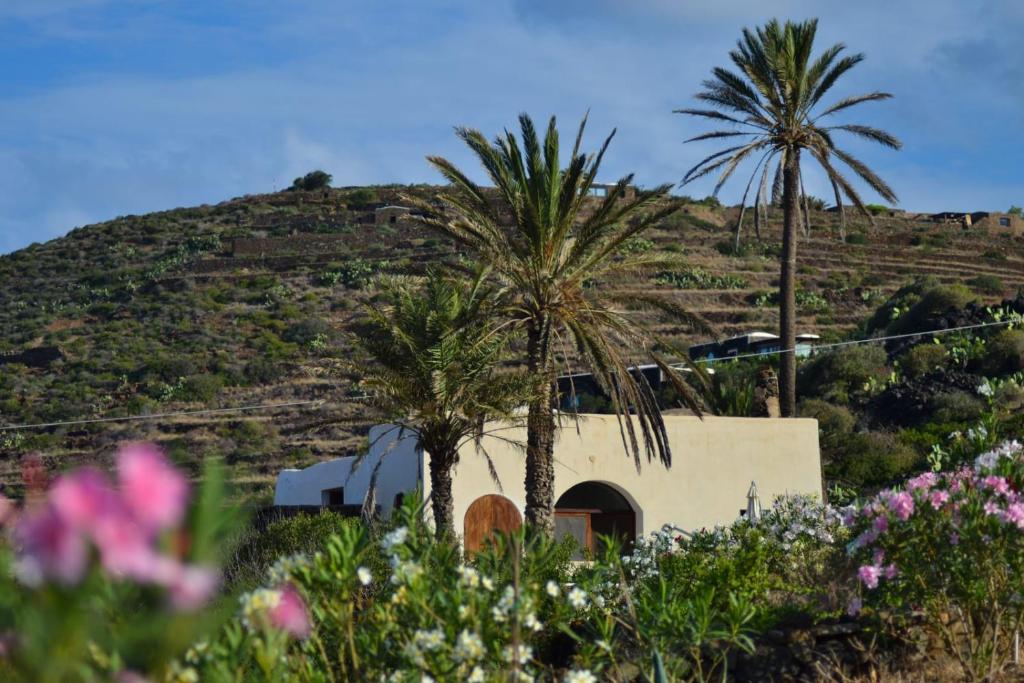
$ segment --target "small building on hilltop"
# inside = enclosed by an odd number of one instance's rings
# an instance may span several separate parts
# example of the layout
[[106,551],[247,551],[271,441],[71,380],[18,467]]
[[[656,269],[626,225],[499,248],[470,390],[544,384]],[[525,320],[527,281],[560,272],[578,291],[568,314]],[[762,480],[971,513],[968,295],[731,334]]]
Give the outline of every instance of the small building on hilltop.
[[[717,341],[712,341],[691,345],[689,349],[689,355],[692,360],[726,360],[740,356],[745,356],[753,354],[766,355],[781,352],[780,336],[760,330],[744,334]],[[817,334],[797,334],[796,339],[796,355],[801,357],[810,355],[813,349],[813,345],[821,339]]]
[[1000,212],[941,212],[930,215],[931,222],[958,225],[965,229],[972,228],[985,230],[991,233],[1009,233],[1013,235],[1019,235],[1024,234],[1024,219],[1019,215]]
[[[816,419],[771,419],[664,415],[665,426],[672,453],[672,465],[668,469],[659,462],[644,462],[639,469],[626,453],[615,415],[581,415],[576,425],[567,416],[554,446],[556,531],[559,536],[574,535],[582,548],[598,548],[598,534],[617,536],[628,546],[638,537],[671,525],[685,531],[732,523],[745,511],[747,493],[753,480],[765,505],[781,494],[821,494],[821,468]],[[370,451],[357,468],[355,455],[334,459],[300,470],[284,470],[277,476],[275,506],[363,505],[367,503],[387,515],[406,493],[419,489],[430,496],[429,454],[421,450],[415,437],[393,425],[380,425],[370,430]],[[493,529],[508,531],[521,525],[525,508],[525,428],[494,426],[478,447],[471,442],[463,446],[453,478],[454,519],[467,550],[479,549]],[[370,481],[377,470],[377,486],[371,490]]]

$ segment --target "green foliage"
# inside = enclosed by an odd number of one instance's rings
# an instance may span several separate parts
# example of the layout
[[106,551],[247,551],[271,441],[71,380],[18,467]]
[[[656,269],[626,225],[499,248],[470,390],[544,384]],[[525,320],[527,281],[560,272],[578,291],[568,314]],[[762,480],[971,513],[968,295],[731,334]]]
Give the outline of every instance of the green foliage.
[[1003,281],[997,276],[989,274],[982,274],[966,280],[966,284],[977,291],[987,294],[1001,294],[1005,291],[1006,287]]
[[972,422],[980,418],[985,409],[985,405],[976,395],[961,391],[940,393],[932,399],[929,407],[934,420],[940,424],[951,423],[959,423],[964,424]]
[[1024,215],[1024,208],[1016,205],[1012,205],[1006,212],[1010,215],[1020,216]]
[[926,322],[930,317],[947,312],[951,309],[961,309],[971,302],[976,300],[975,294],[963,284],[938,285],[925,291],[916,302],[907,309],[893,309],[894,316],[886,328],[887,334],[902,334],[925,329]]
[[927,473],[909,481],[902,490],[883,493],[871,500],[853,520],[853,531],[858,535],[849,548],[860,567],[858,571],[865,605],[870,609],[896,613],[896,629],[902,626],[900,617],[911,609],[922,613],[929,627],[963,669],[964,680],[995,680],[1013,655],[1012,642],[1024,618],[1019,596],[1024,590],[1024,504],[1018,500],[1024,477],[1019,443],[1003,445],[978,457],[973,467],[949,473]]
[[[224,568],[226,581],[233,590],[251,590],[261,585],[272,565],[280,558],[303,554],[311,556],[327,550],[327,541],[332,535],[349,533],[360,530],[365,524],[360,518],[346,517],[336,512],[324,510],[316,513],[302,513],[273,520],[262,529],[249,527],[234,540],[231,558]],[[367,561],[377,575],[382,575],[387,565],[383,555],[374,556],[369,554]]]
[[978,364],[983,373],[987,376],[1001,376],[1006,374],[1024,370],[1024,330],[1018,329],[1002,329],[986,341],[984,353]]
[[888,377],[890,373],[887,363],[887,355],[879,345],[870,344],[843,347],[814,356],[801,366],[798,376],[798,389],[801,395],[809,397],[817,397],[843,404],[848,403],[854,396],[871,391],[872,384]]
[[646,253],[654,249],[655,245],[653,241],[642,237],[634,237],[625,241],[619,248],[619,252],[625,255]]
[[296,190],[305,191],[314,191],[324,189],[329,187],[333,176],[321,170],[315,170],[308,173],[304,176],[297,177],[294,181],[290,189],[294,191]]
[[919,378],[947,365],[949,358],[946,347],[939,343],[921,343],[912,347],[899,358],[900,368],[907,377],[911,379]]
[[[807,313],[825,313],[831,309],[831,305],[826,299],[816,292],[804,289],[797,289],[794,296],[797,307],[800,311]],[[761,308],[778,306],[778,299],[779,295],[777,289],[769,292],[759,292],[751,295],[747,298],[756,306]]]
[[379,200],[376,192],[369,188],[360,188],[349,193],[346,197],[346,201],[349,208],[356,210],[361,210],[366,208],[371,204]]
[[864,208],[871,214],[875,216],[883,215],[891,211],[890,207],[884,205],[876,204],[866,204]]
[[655,277],[655,281],[661,284],[668,285],[681,289],[744,289],[747,285],[746,280],[739,276],[730,274],[714,275],[698,267],[691,267],[681,271],[661,271]]
[[349,289],[363,289],[370,283],[375,276],[387,267],[386,262],[376,262],[358,258],[354,258],[342,264],[339,264],[333,269],[320,274],[316,281],[319,286],[334,286],[341,284]]

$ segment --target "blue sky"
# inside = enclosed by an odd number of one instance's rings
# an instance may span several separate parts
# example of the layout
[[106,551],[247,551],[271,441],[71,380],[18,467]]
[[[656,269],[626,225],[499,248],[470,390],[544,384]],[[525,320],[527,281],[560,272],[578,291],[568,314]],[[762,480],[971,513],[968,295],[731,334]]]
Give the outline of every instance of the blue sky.
[[[681,143],[705,127],[670,110],[694,104],[692,97],[713,65],[725,64],[741,29],[771,18],[820,17],[819,44],[841,41],[868,57],[836,90],[836,96],[879,88],[895,93],[895,100],[856,107],[845,120],[885,127],[906,143],[901,153],[851,142],[848,146],[889,179],[907,210],[1001,210],[1024,201],[1024,7],[1020,0],[704,0],[423,0],[355,2],[324,0],[2,0],[0,15],[0,151],[0,254],[60,235],[77,226],[123,215],[192,205],[285,187],[295,176],[318,167],[333,173],[336,185],[438,181],[423,156],[437,153],[469,166],[470,160],[451,130],[464,123],[493,136],[524,110],[541,120],[555,113],[568,132],[590,108],[589,146],[594,148],[611,128],[619,128],[604,167],[608,181],[632,170],[641,184],[675,181],[713,146]],[[809,193],[828,196],[821,177],[808,173]],[[723,190],[722,200],[735,203],[742,189],[738,180]],[[710,192],[710,181],[683,190],[699,197]]]

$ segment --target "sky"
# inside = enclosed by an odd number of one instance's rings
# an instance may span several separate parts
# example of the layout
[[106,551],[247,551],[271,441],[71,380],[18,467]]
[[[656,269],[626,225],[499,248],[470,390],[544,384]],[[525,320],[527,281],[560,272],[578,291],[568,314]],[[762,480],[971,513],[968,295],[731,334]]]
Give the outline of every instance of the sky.
[[[684,140],[708,129],[707,123],[671,111],[697,105],[693,97],[714,66],[725,65],[743,27],[754,27],[769,19],[819,18],[818,49],[840,41],[867,58],[836,85],[834,98],[879,89],[893,93],[894,99],[852,108],[841,120],[885,128],[905,142],[898,152],[850,139],[845,146],[889,180],[907,211],[1002,210],[1024,202],[1024,2],[1016,0],[539,0],[1,0],[0,5],[0,59],[8,65],[0,76],[0,254],[57,237],[78,226],[126,215],[207,203],[288,187],[293,178],[318,167],[333,174],[335,186],[441,181],[424,159],[429,154],[443,155],[482,178],[452,127],[467,124],[491,137],[512,126],[523,110],[542,122],[554,114],[569,138],[585,112],[590,111],[585,147],[595,149],[612,129],[618,130],[601,170],[607,182],[633,171],[640,186],[678,181],[695,162],[717,148],[713,142],[684,144]],[[830,191],[821,174],[805,170],[808,193],[826,198]],[[727,203],[737,203],[745,183],[737,177],[719,195]],[[675,191],[706,196],[714,184],[708,179]]]

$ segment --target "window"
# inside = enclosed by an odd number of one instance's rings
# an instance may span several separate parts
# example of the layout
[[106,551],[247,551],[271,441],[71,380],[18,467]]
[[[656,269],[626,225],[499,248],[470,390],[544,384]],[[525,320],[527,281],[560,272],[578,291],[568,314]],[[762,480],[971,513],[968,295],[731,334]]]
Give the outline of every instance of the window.
[[393,215],[392,215],[389,220],[390,223],[392,224],[396,224],[397,220],[397,216]]
[[597,197],[607,197],[607,188],[603,187],[596,187],[592,186],[590,189],[590,195]]
[[1010,225],[1010,218],[1008,217],[1000,217],[999,220],[999,225],[1003,227],[1009,227]]
[[344,505],[344,486],[335,488],[322,490],[322,505],[329,507],[336,507]]

